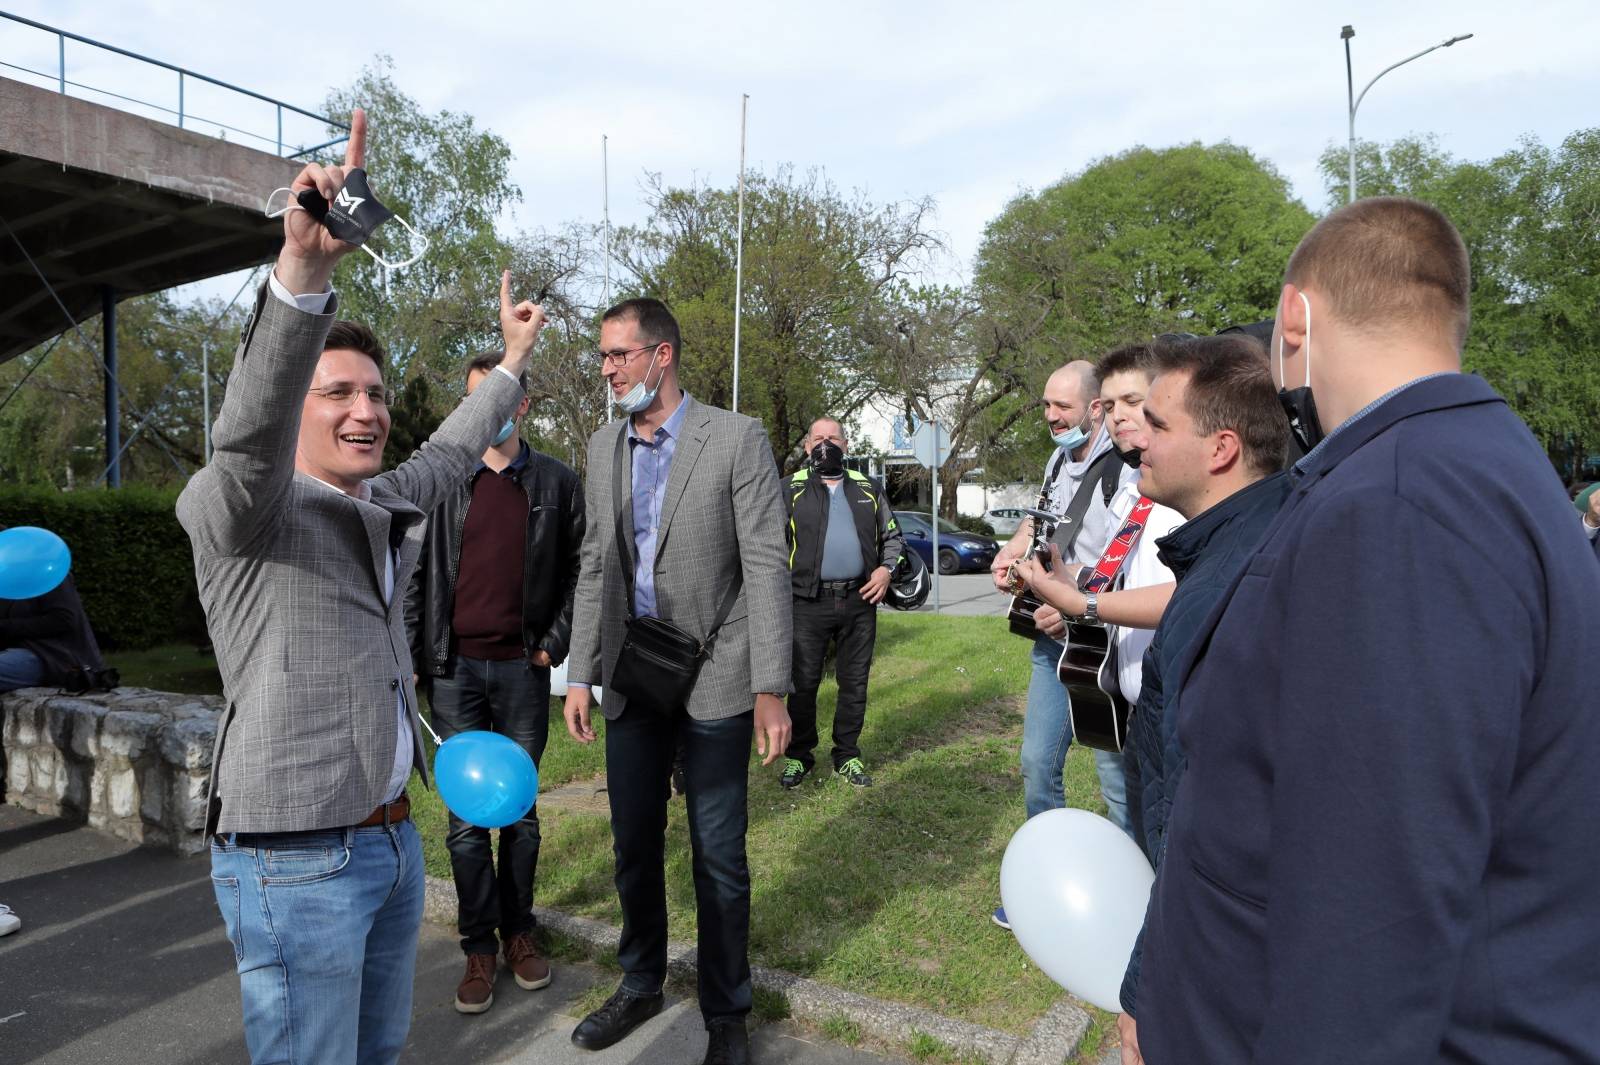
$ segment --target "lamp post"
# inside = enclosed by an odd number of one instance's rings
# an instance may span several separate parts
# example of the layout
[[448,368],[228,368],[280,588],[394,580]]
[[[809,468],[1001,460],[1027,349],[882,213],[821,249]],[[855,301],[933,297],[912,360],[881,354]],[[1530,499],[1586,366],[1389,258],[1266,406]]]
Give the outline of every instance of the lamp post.
[[1392,64],[1381,71],[1368,82],[1359,95],[1354,94],[1349,40],[1356,34],[1352,25],[1344,25],[1341,31],[1341,38],[1344,42],[1347,65],[1348,140],[1348,202],[1354,202],[1356,195],[1356,153],[1355,120],[1357,109],[1367,93],[1380,78],[1394,69],[1411,62],[1439,48],[1451,46],[1474,36],[1470,33],[1452,37]]

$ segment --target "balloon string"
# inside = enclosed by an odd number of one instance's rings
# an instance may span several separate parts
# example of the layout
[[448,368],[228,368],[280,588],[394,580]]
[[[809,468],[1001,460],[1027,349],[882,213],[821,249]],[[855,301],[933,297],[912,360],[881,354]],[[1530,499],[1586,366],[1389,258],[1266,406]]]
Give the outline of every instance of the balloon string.
[[422,724],[424,728],[433,739],[436,747],[442,746],[444,741],[439,736],[433,729],[429,723],[426,717],[422,716],[419,711],[417,718]]

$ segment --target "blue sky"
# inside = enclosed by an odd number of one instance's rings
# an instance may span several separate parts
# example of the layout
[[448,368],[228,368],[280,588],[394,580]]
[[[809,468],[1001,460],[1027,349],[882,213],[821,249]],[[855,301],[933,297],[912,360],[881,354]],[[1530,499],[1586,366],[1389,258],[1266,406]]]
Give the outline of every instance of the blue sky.
[[[463,111],[510,141],[524,198],[507,223],[529,229],[600,218],[600,137],[610,137],[611,211],[616,225],[642,219],[641,175],[659,170],[669,183],[732,183],[737,172],[740,93],[750,93],[749,160],[753,168],[821,167],[836,184],[884,201],[932,195],[954,258],[944,268],[957,277],[968,268],[985,224],[1012,198],[1132,145],[1231,140],[1272,161],[1314,210],[1326,202],[1315,160],[1328,145],[1345,139],[1345,69],[1339,27],[1353,23],[1356,89],[1385,65],[1456,33],[1476,37],[1386,75],[1362,105],[1356,131],[1366,140],[1429,132],[1460,158],[1487,158],[1531,133],[1550,143],[1600,119],[1600,5],[1591,0],[1531,2],[1283,4],[1008,2],[973,4],[817,0],[807,5],[746,2],[560,4],[486,3],[360,5],[343,17],[338,6],[7,1],[14,13],[203,72],[312,109],[381,51],[393,57],[397,82],[427,108]],[[175,80],[69,44],[68,76],[137,96],[175,104]],[[0,60],[55,70],[54,39],[0,20]],[[270,133],[271,118],[191,87],[188,107]],[[321,12],[320,27],[296,15]]]

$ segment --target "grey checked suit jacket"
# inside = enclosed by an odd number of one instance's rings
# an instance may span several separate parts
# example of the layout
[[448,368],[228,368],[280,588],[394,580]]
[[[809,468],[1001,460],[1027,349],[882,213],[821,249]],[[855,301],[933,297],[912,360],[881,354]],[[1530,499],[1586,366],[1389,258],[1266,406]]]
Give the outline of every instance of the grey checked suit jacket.
[[[294,470],[301,407],[334,316],[307,314],[275,297],[263,285],[244,335],[214,432],[212,462],[192,477],[178,499],[177,514],[192,542],[198,584],[228,701],[214,749],[208,832],[290,831],[345,826],[360,822],[384,799],[397,743],[396,690],[403,691],[415,736],[414,763],[426,775],[403,613],[404,591],[419,553],[426,512],[469,473],[499,426],[514,413],[523,392],[509,376],[492,372],[409,461],[370,480],[370,503],[332,489]],[[387,607],[383,600],[385,556],[392,546],[397,549],[393,593]]]
[[[698,637],[706,635],[731,581],[742,572],[743,588],[700,670],[687,709],[692,717],[710,721],[751,711],[756,693],[791,691],[792,606],[785,536],[785,514],[776,465],[760,422],[685,398],[685,413],[664,496],[655,567],[655,585],[659,616]],[[616,544],[616,520],[631,493],[631,484],[612,485],[615,450],[628,421],[625,417],[603,426],[591,437],[586,478],[587,525],[575,603],[568,679],[605,687],[601,713],[610,720],[625,712],[627,699],[609,688],[610,674],[623,640],[628,613],[622,563]]]

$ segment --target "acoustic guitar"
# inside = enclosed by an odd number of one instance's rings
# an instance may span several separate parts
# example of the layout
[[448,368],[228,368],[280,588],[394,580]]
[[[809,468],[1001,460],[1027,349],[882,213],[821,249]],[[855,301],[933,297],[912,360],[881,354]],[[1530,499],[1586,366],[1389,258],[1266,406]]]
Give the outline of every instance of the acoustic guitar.
[[[1034,611],[1043,605],[1043,601],[1032,594],[1016,574],[1017,563],[1013,563],[1008,578],[1013,595],[1007,615],[1009,629],[1013,634],[1032,640],[1039,635],[1034,618]],[[1048,545],[1063,517],[1035,508],[1023,508],[1023,513],[1033,520],[1032,533],[1028,547],[1020,561],[1025,561],[1038,555],[1043,561],[1049,558]]]
[[1068,691],[1070,698],[1070,719],[1074,738],[1084,746],[1119,754],[1126,743],[1128,721],[1133,708],[1122,695],[1114,667],[1115,626],[1068,620],[1065,647],[1057,665],[1058,678]]

